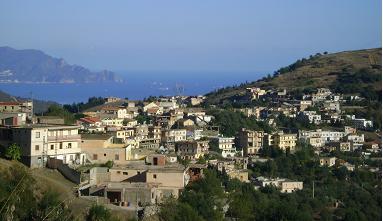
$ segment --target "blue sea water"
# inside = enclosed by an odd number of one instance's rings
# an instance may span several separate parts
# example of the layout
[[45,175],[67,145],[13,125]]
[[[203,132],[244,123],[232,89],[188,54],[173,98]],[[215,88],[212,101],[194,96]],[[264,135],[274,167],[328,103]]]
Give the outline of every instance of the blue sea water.
[[170,95],[182,94],[183,95],[202,95],[219,88],[235,85],[248,81],[249,82],[257,80],[265,75],[253,72],[159,72],[130,72],[126,73],[120,72],[116,72],[123,76],[126,82],[122,83],[88,83],[60,84],[56,83],[46,84],[14,83],[0,84],[0,90],[15,96],[25,97],[43,100],[55,101],[62,104],[84,101],[93,96],[114,96],[132,99],[132,100],[141,99],[149,96]]

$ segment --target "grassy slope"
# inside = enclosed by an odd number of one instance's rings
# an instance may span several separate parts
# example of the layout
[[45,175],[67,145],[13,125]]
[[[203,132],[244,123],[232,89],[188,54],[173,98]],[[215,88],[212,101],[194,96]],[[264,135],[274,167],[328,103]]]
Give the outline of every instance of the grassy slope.
[[[80,198],[76,197],[75,193],[77,185],[68,180],[63,176],[57,170],[53,170],[44,168],[39,168],[37,169],[29,169],[32,176],[37,183],[37,184],[43,191],[48,190],[53,190],[60,193],[60,198],[67,203],[73,215],[78,219],[75,220],[83,220],[86,214],[88,209],[93,205],[93,202]],[[125,220],[126,217],[131,217],[133,213],[130,211],[126,211],[118,208],[111,213],[120,218],[120,220]],[[14,164],[18,164],[24,167],[24,165],[18,162],[14,162],[0,158],[0,170],[7,169]]]
[[[264,79],[237,87],[231,87],[220,92],[214,92],[207,94],[207,103],[212,104],[216,104],[220,103],[224,100],[229,100],[236,96],[244,94],[246,87],[258,86],[264,88],[285,88],[289,90],[300,89],[311,87],[328,87],[335,82],[339,73],[346,70],[348,72],[353,73],[361,69],[365,69],[381,76],[381,64],[382,66],[381,48],[369,49],[353,51],[348,51],[318,56],[308,60],[303,66],[299,67],[292,71],[279,75],[268,80]],[[381,90],[381,82],[376,82],[371,85],[376,90]],[[374,65],[378,65],[378,68],[374,68]]]

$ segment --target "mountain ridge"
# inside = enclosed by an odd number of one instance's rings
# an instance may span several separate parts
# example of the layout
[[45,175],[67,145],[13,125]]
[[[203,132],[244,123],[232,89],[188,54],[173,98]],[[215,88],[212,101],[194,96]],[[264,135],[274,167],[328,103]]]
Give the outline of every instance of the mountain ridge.
[[55,58],[39,50],[33,49],[22,49],[18,50],[8,46],[0,47],[0,83],[83,83],[106,82],[121,82],[123,81],[122,77],[111,71],[105,70],[94,72],[80,65],[70,65],[62,58]]

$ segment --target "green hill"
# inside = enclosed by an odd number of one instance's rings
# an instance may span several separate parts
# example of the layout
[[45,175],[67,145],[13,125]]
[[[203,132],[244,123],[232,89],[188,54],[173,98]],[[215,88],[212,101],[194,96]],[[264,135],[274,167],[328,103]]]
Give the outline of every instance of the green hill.
[[381,81],[382,75],[381,70],[382,60],[381,48],[369,49],[353,51],[348,51],[330,54],[319,54],[313,55],[308,58],[304,58],[286,67],[281,68],[271,76],[246,84],[242,84],[239,86],[227,87],[207,94],[206,104],[221,104],[230,103],[239,98],[244,94],[247,87],[260,87],[266,89],[287,89],[288,92],[297,92],[307,90],[311,90],[320,87],[325,87],[333,89],[336,92],[347,94],[359,94],[371,100],[381,100]]

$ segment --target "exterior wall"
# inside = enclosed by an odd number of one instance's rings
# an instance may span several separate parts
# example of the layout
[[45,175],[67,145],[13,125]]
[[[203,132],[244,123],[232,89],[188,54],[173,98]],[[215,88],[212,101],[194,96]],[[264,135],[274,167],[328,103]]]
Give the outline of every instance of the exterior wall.
[[78,127],[74,126],[47,126],[45,127],[37,126],[35,127],[16,127],[10,129],[11,137],[8,141],[10,143],[16,143],[21,147],[22,157],[25,164],[31,167],[41,167],[45,166],[48,157],[60,159],[66,164],[80,164],[84,163],[84,158],[79,147],[79,142],[81,138],[78,132]]
[[146,182],[149,183],[154,183],[161,184],[162,187],[166,187],[183,188],[187,185],[187,181],[185,179],[185,173],[186,172],[182,171],[156,170],[149,170],[146,174]]
[[320,158],[320,165],[322,166],[326,166],[330,167],[335,165],[336,159],[335,157],[322,157],[324,158]]
[[126,152],[125,148],[86,148],[82,150],[88,155],[88,159],[93,163],[105,163],[108,161],[112,161],[117,165],[122,165],[128,163],[126,160]]
[[296,190],[302,190],[303,188],[303,182],[287,181],[285,181],[281,183],[281,192],[290,193]]
[[113,182],[120,182],[130,178],[134,177],[138,175],[143,175],[143,178],[141,182],[145,182],[146,176],[146,175],[144,176],[145,171],[146,173],[146,169],[142,169],[124,168],[111,168],[110,170],[109,168],[110,176],[110,181]]
[[242,182],[249,182],[248,176],[248,172],[246,171],[240,171],[237,170],[233,171],[227,172],[228,176],[232,179],[236,179],[235,178],[241,181]]
[[294,151],[296,146],[297,136],[296,134],[276,134],[274,140],[274,145],[283,150],[289,150]]
[[262,131],[254,131],[243,129],[242,129],[239,134],[239,146],[243,149],[245,157],[246,156],[256,154],[263,146],[264,132]]
[[203,156],[207,152],[209,147],[208,142],[209,141],[185,141],[181,142],[178,142],[177,145],[177,154],[183,158],[186,159],[191,159],[189,160],[197,159]]

